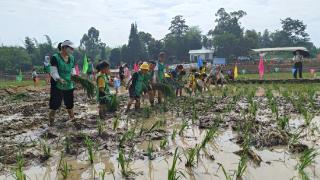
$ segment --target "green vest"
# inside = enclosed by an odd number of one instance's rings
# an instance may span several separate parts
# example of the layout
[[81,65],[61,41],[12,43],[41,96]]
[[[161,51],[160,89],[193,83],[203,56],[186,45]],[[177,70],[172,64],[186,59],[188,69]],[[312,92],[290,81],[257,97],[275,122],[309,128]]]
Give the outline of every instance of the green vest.
[[136,79],[134,90],[135,88],[135,92],[137,95],[141,95],[143,90],[145,86],[144,81],[145,78],[143,74],[139,71],[138,73],[137,71],[137,81]]
[[45,73],[50,73],[50,65],[46,66],[44,66],[44,69]]
[[103,78],[104,82],[105,82],[105,86],[104,91],[107,97],[99,97],[99,87],[98,87],[97,88],[97,98],[98,100],[104,98],[109,98],[111,94],[110,92],[109,83],[108,85],[109,81],[109,77],[105,74],[100,74],[100,72],[97,76],[96,80],[97,82],[97,86],[98,86],[98,82],[99,79],[102,78]]
[[164,75],[165,65],[159,62],[158,65],[158,81],[161,82],[164,80]]
[[69,63],[66,63],[59,53],[57,53],[53,55],[56,59],[58,64],[58,71],[60,78],[64,79],[65,81],[65,83],[63,84],[58,81],[57,84],[57,88],[61,90],[69,90],[74,89],[74,85],[71,79],[72,71],[73,66],[74,68],[74,58],[73,56],[69,56]]

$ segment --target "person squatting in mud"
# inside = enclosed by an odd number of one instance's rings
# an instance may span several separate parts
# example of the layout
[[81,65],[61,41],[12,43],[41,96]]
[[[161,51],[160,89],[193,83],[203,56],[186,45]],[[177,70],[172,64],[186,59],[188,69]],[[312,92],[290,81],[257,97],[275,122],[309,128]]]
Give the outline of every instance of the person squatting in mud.
[[186,75],[186,71],[185,73],[183,65],[177,65],[175,69],[174,70],[170,72],[170,76],[174,82],[174,86],[176,95],[178,98],[178,96],[182,96],[182,91],[184,86],[183,77],[184,76]]
[[101,61],[96,67],[96,69],[98,73],[96,78],[97,84],[97,90],[98,88],[97,95],[97,99],[99,104],[98,109],[99,107],[99,115],[100,119],[104,119],[105,116],[107,111],[107,106],[111,101],[110,84],[114,83],[110,80],[109,74],[110,76],[110,71],[109,67],[110,67],[108,63],[104,61]]
[[129,81],[127,85],[127,90],[129,86],[129,99],[126,111],[127,112],[129,111],[134,101],[135,103],[135,108],[136,110],[140,109],[140,103],[141,96],[145,87],[144,79],[149,70],[149,66],[148,63],[142,63],[144,64],[140,65],[140,70],[132,75],[132,77]]
[[147,64],[149,65],[149,69],[147,73],[145,74],[144,83],[144,88],[143,92],[148,95],[150,105],[153,107],[154,105],[154,96],[155,94],[154,85],[156,82],[156,76],[155,71],[156,63],[155,61],[151,61]]
[[65,42],[59,43],[58,47],[59,51],[52,56],[51,61],[51,66],[50,70],[51,80],[50,96],[49,105],[49,124],[51,127],[54,123],[54,120],[56,112],[60,107],[63,100],[69,115],[70,121],[75,119],[73,110],[74,104],[74,85],[70,77],[76,75],[74,64],[75,64],[74,59],[72,55],[74,50],[74,44],[68,40],[63,41]]

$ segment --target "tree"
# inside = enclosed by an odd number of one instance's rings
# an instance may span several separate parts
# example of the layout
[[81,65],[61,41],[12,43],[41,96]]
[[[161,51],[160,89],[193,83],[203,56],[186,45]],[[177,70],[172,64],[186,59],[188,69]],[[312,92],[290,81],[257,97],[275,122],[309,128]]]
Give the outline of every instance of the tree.
[[83,35],[82,39],[80,41],[80,48],[86,53],[89,58],[95,60],[97,56],[98,55],[99,55],[101,48],[101,41],[99,37],[99,30],[98,30],[93,27],[91,27],[88,31],[88,33]]
[[251,49],[258,48],[259,46],[259,39],[261,39],[259,33],[258,33],[254,30],[246,30],[245,34],[242,40],[241,44],[243,48],[242,49],[242,54],[248,55],[248,53]]
[[186,25],[184,17],[180,15],[178,15],[174,17],[171,22],[171,26],[169,28],[170,32],[171,30],[171,35],[177,38],[181,38],[187,31],[190,28]]
[[26,37],[25,40],[25,44],[24,42],[26,50],[28,54],[31,54],[35,52],[36,46],[35,48],[35,43],[33,41],[30,37]]
[[121,49],[119,48],[115,48],[111,50],[110,57],[110,62],[111,66],[115,66],[121,63]]
[[1,66],[0,67],[0,71],[12,73],[16,73],[17,70],[22,69],[22,71],[24,71],[28,69],[30,70],[31,68],[31,57],[25,49],[21,47],[0,47],[0,62]]
[[281,20],[282,27],[282,31],[286,33],[295,45],[296,44],[300,42],[305,42],[309,41],[309,34],[305,32],[307,26],[301,21],[296,19],[292,19],[288,17],[287,19]]
[[129,38],[126,55],[128,59],[127,60],[128,63],[132,64],[136,62],[137,61],[142,60],[146,58],[146,55],[145,50],[138,34],[137,24],[132,23],[131,26]]
[[239,56],[244,52],[247,47],[243,47],[241,43],[244,42],[243,39],[243,29],[240,24],[240,19],[246,15],[246,12],[245,12],[241,10],[228,13],[226,12],[224,8],[220,8],[215,15],[217,17],[215,21],[216,21],[217,24],[214,29],[209,31],[207,35],[211,36],[214,47],[216,49],[216,53],[217,55],[222,57],[233,58]]
[[268,30],[269,29],[265,29],[262,36],[260,37],[259,42],[259,47],[262,48],[267,48],[272,46],[272,42],[270,38],[270,34]]

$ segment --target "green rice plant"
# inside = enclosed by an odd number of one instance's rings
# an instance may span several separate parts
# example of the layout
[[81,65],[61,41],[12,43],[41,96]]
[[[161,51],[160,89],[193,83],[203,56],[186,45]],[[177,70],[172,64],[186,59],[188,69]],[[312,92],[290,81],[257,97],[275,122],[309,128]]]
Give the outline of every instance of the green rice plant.
[[273,98],[273,94],[271,90],[271,89],[268,88],[266,91],[266,93],[265,93],[269,103],[270,101],[271,103],[271,101]]
[[235,174],[237,178],[238,179],[242,179],[242,177],[245,172],[247,168],[247,163],[248,159],[246,154],[244,155],[242,155],[238,164],[237,169],[235,173]]
[[270,103],[270,107],[273,114],[275,114],[277,120],[279,117],[279,112],[277,104],[275,99],[272,99]]
[[142,113],[144,118],[150,118],[152,111],[150,107],[148,106],[143,108],[142,109]]
[[71,168],[69,164],[68,165],[67,161],[63,160],[63,153],[61,153],[60,162],[59,160],[58,170],[62,176],[64,178],[62,179],[67,179],[67,177],[68,177],[71,170]]
[[118,111],[116,110],[120,107],[119,106],[120,103],[116,94],[112,94],[111,96],[110,94],[110,103],[107,104],[107,109],[109,112],[113,112]]
[[133,175],[133,170],[132,172],[129,168],[129,161],[127,161],[126,157],[125,159],[125,155],[122,149],[121,151],[120,149],[119,154],[117,159],[119,164],[121,168],[121,172],[122,176],[127,177],[129,177],[132,173]]
[[171,167],[168,171],[168,178],[166,179],[171,180],[176,180],[182,177],[182,176],[185,177],[185,176],[182,172],[177,169],[177,165],[178,159],[180,159],[178,152],[178,148],[176,148],[175,151],[173,158],[172,166]]
[[318,154],[315,149],[311,148],[312,149],[306,149],[301,156],[300,156],[298,165],[297,166],[298,171],[301,176],[302,179],[304,180],[308,180],[309,178],[307,174],[308,173],[305,173],[304,169],[310,165],[315,162],[315,159]]
[[120,119],[117,115],[117,118],[116,116],[112,123],[113,125],[113,130],[116,130],[118,128],[119,124],[119,119]]
[[171,134],[171,139],[174,140],[176,136],[177,132],[176,128],[175,130],[174,128],[172,135]]
[[212,128],[207,131],[205,136],[201,143],[200,147],[201,149],[205,148],[207,143],[211,141],[215,136],[217,132],[217,128]]
[[49,146],[46,142],[42,142],[41,145],[44,157],[46,158],[50,158],[51,156],[51,149],[50,144]]
[[297,131],[299,130],[296,131],[292,134],[291,135],[289,141],[289,147],[291,145],[298,144],[300,137],[301,139],[301,135],[303,131],[304,130]]
[[150,139],[148,144],[147,151],[147,155],[149,160],[152,160],[153,158],[152,153],[153,155],[154,149],[153,144]]
[[285,130],[289,125],[289,117],[288,116],[284,116],[279,118],[278,117],[277,123],[278,127],[282,130]]
[[97,127],[98,135],[101,136],[103,131],[104,131],[105,127],[105,126],[104,122],[99,119],[97,121]]
[[218,163],[219,166],[217,172],[220,168],[221,167],[223,172],[226,179],[227,180],[232,180],[232,178],[226,171],[224,167],[221,163]]
[[71,149],[71,146],[70,137],[66,136],[68,137],[65,137],[64,141],[63,145],[64,143],[64,148],[66,153],[70,153]]
[[89,158],[90,163],[93,164],[94,160],[94,142],[87,136],[86,135],[84,143],[86,146],[88,152]]
[[164,139],[160,141],[160,149],[162,149],[162,150],[166,148],[168,144],[168,140],[166,139]]
[[16,157],[16,165],[14,175],[16,180],[26,180],[26,176],[24,172],[23,168],[25,164],[25,161],[21,152],[19,151]]
[[103,168],[102,172],[99,172],[99,177],[101,180],[105,180],[106,172],[105,168],[104,170]]
[[160,121],[156,121],[148,131],[147,129],[147,132],[151,132],[160,126]]
[[132,140],[135,136],[135,128],[133,129],[131,129],[125,132],[121,137],[119,141],[119,146],[122,147],[123,147],[126,142]]
[[256,117],[257,109],[258,111],[257,104],[255,101],[249,101],[250,103],[249,109],[249,113],[254,117]]
[[309,126],[315,115],[313,113],[309,112],[304,108],[303,107],[302,114],[304,117],[305,123],[308,127]]
[[86,91],[88,97],[91,98],[95,97],[96,93],[95,91],[95,87],[94,83],[90,80],[79,76],[72,76],[72,81],[73,81],[78,84],[80,84],[82,88]]
[[157,83],[153,85],[153,90],[157,90],[161,91],[163,95],[167,98],[170,98],[175,97],[175,92],[172,86],[167,83]]
[[184,130],[188,127],[188,123],[185,121],[183,121],[181,125],[180,129],[178,133],[180,136],[184,136],[183,135]]
[[188,149],[186,154],[184,154],[187,160],[186,164],[184,165],[187,167],[191,167],[195,166],[198,161],[200,149],[198,145],[196,144],[194,148]]

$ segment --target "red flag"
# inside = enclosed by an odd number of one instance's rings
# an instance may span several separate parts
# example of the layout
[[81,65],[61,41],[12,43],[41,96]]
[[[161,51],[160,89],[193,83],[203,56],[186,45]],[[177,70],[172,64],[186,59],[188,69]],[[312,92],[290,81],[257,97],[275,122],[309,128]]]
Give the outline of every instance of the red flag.
[[264,54],[260,54],[260,59],[258,68],[259,72],[260,80],[262,80],[264,75],[264,65],[263,58]]

